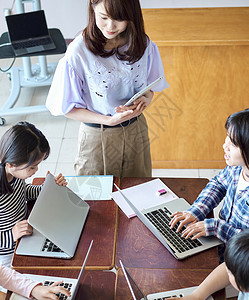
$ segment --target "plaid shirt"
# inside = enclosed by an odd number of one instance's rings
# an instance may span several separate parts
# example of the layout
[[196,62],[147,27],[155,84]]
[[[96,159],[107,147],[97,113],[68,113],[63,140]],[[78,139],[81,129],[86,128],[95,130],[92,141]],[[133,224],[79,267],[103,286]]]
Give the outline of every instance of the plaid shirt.
[[[233,234],[240,232],[242,229],[249,228],[249,186],[245,189],[236,194],[239,179],[242,168],[240,166],[232,167],[228,166],[211,180],[203,190],[188,211],[199,220],[198,221],[204,220],[205,231],[207,236],[214,235],[224,242],[226,242],[231,238]],[[224,197],[224,200],[219,219],[214,218],[206,219],[205,218],[209,212],[210,212],[221,202]]]

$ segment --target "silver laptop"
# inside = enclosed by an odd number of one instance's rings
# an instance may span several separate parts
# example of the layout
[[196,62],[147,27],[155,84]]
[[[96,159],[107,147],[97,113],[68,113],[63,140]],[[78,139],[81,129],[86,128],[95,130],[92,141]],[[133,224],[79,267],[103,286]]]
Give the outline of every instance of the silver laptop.
[[[150,294],[146,296],[142,291],[137,284],[134,279],[127,270],[125,266],[123,264],[120,260],[120,264],[126,280],[132,296],[134,300],[164,300],[176,297],[181,298],[192,293],[196,288],[197,287],[192,287],[174,290],[156,293]],[[214,300],[212,296],[208,296],[207,300]]]
[[44,12],[43,10],[35,11],[6,16],[6,21],[8,29],[9,37],[13,50],[16,56],[48,50],[55,49],[56,47],[50,35],[48,30]]
[[[87,252],[80,272],[77,279],[49,276],[37,275],[29,274],[25,274],[26,276],[27,277],[35,281],[41,282],[46,286],[53,284],[54,282],[61,281],[62,279],[63,283],[61,285],[67,289],[71,292],[71,297],[68,297],[64,295],[60,294],[57,295],[59,299],[60,300],[74,300],[77,294],[78,289],[81,281],[82,276],[83,278],[83,273],[87,260],[88,257],[93,243],[93,241],[91,241]],[[13,293],[12,294],[9,300],[20,300],[27,299],[17,294]]]
[[160,205],[156,206],[140,211],[138,210],[119,188],[115,183],[116,187],[123,197],[136,214],[137,216],[144,224],[158,239],[170,252],[175,258],[179,259],[183,259],[194,254],[198,253],[223,243],[218,238],[214,237],[202,237],[195,240],[182,238],[181,235],[184,228],[178,233],[176,231],[176,226],[171,230],[169,223],[171,219],[170,216],[173,213],[177,211],[185,211],[191,206],[186,200],[182,198],[178,198]]
[[84,225],[89,211],[89,205],[66,186],[60,186],[55,183],[54,176],[50,172],[47,176],[41,191],[37,199],[29,216],[28,221],[33,228],[33,234],[30,236],[23,236],[18,245],[15,254],[47,257],[68,258],[73,258]]

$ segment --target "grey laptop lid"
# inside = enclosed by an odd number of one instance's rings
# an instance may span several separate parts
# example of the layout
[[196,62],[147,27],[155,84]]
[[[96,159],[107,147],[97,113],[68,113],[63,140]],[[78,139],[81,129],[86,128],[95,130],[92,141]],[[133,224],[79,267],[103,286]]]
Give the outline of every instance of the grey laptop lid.
[[[31,53],[38,52],[46,50],[55,49],[56,47],[52,39],[49,34],[45,17],[45,14],[43,10],[29,12],[6,16],[6,21],[8,29],[9,37],[11,43],[14,51],[16,55],[23,55],[27,53]],[[46,44],[43,43],[46,38]]]
[[67,254],[71,257],[73,257],[75,251],[89,210],[89,205],[67,187],[57,185],[52,174],[49,173],[46,178],[44,185],[36,201],[28,219],[28,222],[38,231],[44,236],[50,240]]

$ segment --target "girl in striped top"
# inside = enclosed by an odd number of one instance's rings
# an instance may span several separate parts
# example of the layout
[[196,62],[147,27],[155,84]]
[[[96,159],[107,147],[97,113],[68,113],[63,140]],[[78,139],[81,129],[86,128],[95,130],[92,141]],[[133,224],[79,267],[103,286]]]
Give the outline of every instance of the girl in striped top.
[[[48,157],[50,150],[49,143],[41,131],[37,129],[34,125],[27,122],[19,122],[18,124],[10,128],[2,137],[0,141],[0,262],[4,265],[9,266],[13,254],[16,241],[23,236],[32,234],[32,228],[26,219],[27,209],[26,201],[35,200],[38,196],[42,186],[35,186],[25,183],[25,179],[29,178],[37,172],[39,164]],[[62,185],[66,185],[65,177],[60,174],[55,179],[57,184]]]

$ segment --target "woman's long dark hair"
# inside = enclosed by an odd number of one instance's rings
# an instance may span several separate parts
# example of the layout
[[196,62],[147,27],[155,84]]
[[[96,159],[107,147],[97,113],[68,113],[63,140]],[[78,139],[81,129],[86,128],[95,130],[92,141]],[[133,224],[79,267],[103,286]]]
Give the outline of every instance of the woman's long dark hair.
[[226,122],[225,127],[227,129],[228,135],[230,139],[235,146],[240,148],[241,154],[245,164],[248,169],[249,169],[249,108],[242,111],[233,114],[229,116]]
[[[90,51],[97,55],[104,57],[108,57],[116,53],[117,57],[121,60],[129,61],[129,63],[133,63],[139,60],[143,55],[147,45],[147,36],[144,30],[144,24],[140,5],[139,0],[89,0],[89,21],[87,27],[83,30],[83,35],[86,45]],[[104,37],[102,33],[96,25],[95,13],[94,12],[94,7],[103,1],[107,13],[110,18],[114,20],[123,21],[127,21],[127,27],[125,31],[121,35],[126,39],[128,47],[124,54],[119,53],[117,48],[110,51],[105,51],[104,47],[107,39]]]
[[44,156],[44,160],[48,157],[50,152],[50,148],[49,144],[47,140],[40,130],[37,129],[34,125],[27,122],[20,122],[15,125],[5,132],[0,141],[0,194],[9,194],[12,192],[12,188],[10,184],[7,179],[5,168],[6,163],[16,166],[25,165],[24,169],[25,168],[31,165],[35,162],[39,160]]

